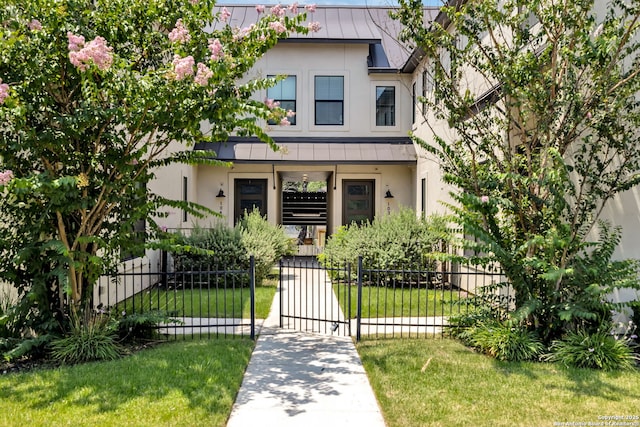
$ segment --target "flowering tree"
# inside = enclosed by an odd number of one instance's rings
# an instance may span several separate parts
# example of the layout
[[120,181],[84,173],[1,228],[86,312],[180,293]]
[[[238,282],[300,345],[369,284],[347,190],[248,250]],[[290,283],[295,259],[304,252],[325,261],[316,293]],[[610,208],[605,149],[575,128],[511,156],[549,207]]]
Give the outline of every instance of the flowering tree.
[[453,185],[455,205],[451,206],[469,239],[463,242],[486,259],[499,262],[516,294],[516,312],[513,319],[526,328],[537,331],[546,343],[573,329],[589,330],[610,327],[610,309],[617,308],[604,297],[615,288],[637,287],[637,266],[632,262],[611,262],[611,258],[620,238],[620,230],[600,222],[600,237],[592,238],[605,205],[640,182],[640,154],[638,150],[640,117],[638,94],[640,87],[639,49],[640,1],[613,0],[607,4],[608,10],[597,10],[594,0],[568,1],[511,0],[507,1],[486,0],[449,2],[442,10],[445,18],[424,29],[420,1],[403,0],[396,16],[409,28],[403,35],[427,56],[426,78],[435,82],[433,92],[421,99],[433,138],[415,139],[440,162],[445,181]]
[[[271,120],[287,123],[285,113],[272,103],[253,101],[252,94],[274,83],[274,79],[258,79],[239,84],[240,79],[277,40],[295,32],[305,33],[318,28],[296,4],[287,8],[256,6],[260,19],[248,28],[233,28],[226,24],[230,14],[225,8],[213,16],[213,0],[6,0],[0,8],[0,208],[0,278],[15,285],[24,297],[21,301],[44,320],[68,299],[78,306],[89,297],[92,284],[104,271],[119,261],[121,252],[135,250],[134,222],[146,219],[150,241],[157,237],[158,227],[154,220],[162,206],[175,206],[197,215],[209,213],[203,206],[169,200],[149,192],[146,187],[157,168],[173,163],[216,163],[190,149],[196,142],[225,140],[232,131],[242,135],[255,135],[276,148],[259,123]],[[176,141],[182,145],[179,151],[170,148]]]

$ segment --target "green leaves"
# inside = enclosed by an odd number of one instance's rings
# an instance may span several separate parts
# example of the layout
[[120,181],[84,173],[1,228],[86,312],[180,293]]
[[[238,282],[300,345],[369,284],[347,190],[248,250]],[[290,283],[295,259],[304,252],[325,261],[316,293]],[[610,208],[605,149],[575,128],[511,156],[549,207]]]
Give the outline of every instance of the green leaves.
[[497,1],[481,0],[441,8],[447,18],[424,29],[418,5],[403,1],[396,17],[409,28],[403,34],[425,53],[424,70],[435,83],[435,91],[425,95],[424,119],[434,134],[417,141],[441,167],[445,182],[452,186],[453,210],[466,239],[462,245],[490,261],[499,262],[516,294],[517,318],[536,329],[547,344],[568,329],[584,328],[589,331],[609,321],[612,306],[604,296],[619,286],[638,288],[636,262],[611,261],[620,239],[620,230],[597,222],[606,204],[637,184],[640,165],[637,128],[640,123],[640,104],[636,101],[640,86],[639,1],[615,1],[605,13],[597,9],[603,5],[591,0],[550,2],[535,0]]
[[[288,15],[281,23],[285,31],[277,32],[269,26],[280,18],[269,13],[247,29],[233,29],[212,15],[214,1],[132,0],[7,0],[0,5],[0,80],[10,85],[10,95],[0,107],[0,171],[11,170],[15,178],[2,188],[0,234],[0,280],[8,280],[31,297],[31,307],[25,306],[25,314],[47,317],[64,306],[61,296],[69,295],[75,305],[90,297],[93,283],[100,274],[120,262],[121,252],[139,254],[144,245],[160,245],[150,240],[160,232],[154,218],[168,208],[181,209],[196,217],[215,214],[209,209],[191,202],[174,201],[152,194],[147,185],[153,179],[156,168],[176,164],[220,164],[207,153],[193,151],[194,143],[225,140],[232,133],[255,135],[273,145],[263,128],[267,117],[280,113],[251,98],[273,82],[243,76],[266,51],[291,31],[307,33],[305,14]],[[177,40],[169,35],[180,20],[190,36]],[[178,59],[193,58],[193,67],[177,69]],[[209,40],[218,39],[222,50],[215,55]],[[133,231],[142,221],[149,227],[142,235]]]

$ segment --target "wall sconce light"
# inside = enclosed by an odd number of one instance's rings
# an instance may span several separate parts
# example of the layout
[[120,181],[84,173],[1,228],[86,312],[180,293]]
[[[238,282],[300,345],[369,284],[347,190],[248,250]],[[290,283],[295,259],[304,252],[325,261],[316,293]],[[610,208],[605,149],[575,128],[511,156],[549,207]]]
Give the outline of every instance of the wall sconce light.
[[223,210],[223,200],[225,197],[224,191],[221,187],[220,189],[217,195],[216,194],[216,199],[219,200],[219,206],[220,214],[222,214]]
[[388,187],[387,188],[387,189],[385,197],[384,197],[387,201],[387,212],[389,216],[390,214],[390,210],[391,210],[390,206],[390,202],[394,197],[390,191]]

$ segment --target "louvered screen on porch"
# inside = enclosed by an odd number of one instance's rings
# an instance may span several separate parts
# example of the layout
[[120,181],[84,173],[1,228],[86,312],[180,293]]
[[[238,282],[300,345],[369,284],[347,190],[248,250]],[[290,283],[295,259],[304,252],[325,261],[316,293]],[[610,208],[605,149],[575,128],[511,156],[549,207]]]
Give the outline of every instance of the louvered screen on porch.
[[326,192],[283,192],[282,225],[326,225],[327,221],[327,201]]

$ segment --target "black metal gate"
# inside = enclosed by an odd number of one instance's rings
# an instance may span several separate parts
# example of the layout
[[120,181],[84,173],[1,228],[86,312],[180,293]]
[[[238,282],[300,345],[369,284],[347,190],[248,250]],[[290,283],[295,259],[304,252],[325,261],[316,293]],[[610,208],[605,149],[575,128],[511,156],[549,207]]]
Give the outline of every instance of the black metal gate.
[[330,263],[328,267],[322,265],[313,257],[294,257],[280,261],[280,327],[310,332],[348,336],[354,335],[358,341],[362,336],[389,337],[435,337],[444,335],[449,317],[467,313],[481,300],[500,310],[510,310],[512,303],[512,296],[499,269],[486,266],[482,267],[466,263],[417,266],[413,268],[382,269],[362,266],[362,257],[358,257],[358,266]]
[[332,266],[325,268],[313,257],[295,257],[281,260],[279,265],[280,269],[279,294],[280,302],[280,328],[293,329],[309,332],[346,336],[351,336],[351,319],[355,309],[351,310],[355,299],[356,286],[352,286],[351,270],[349,265]]

